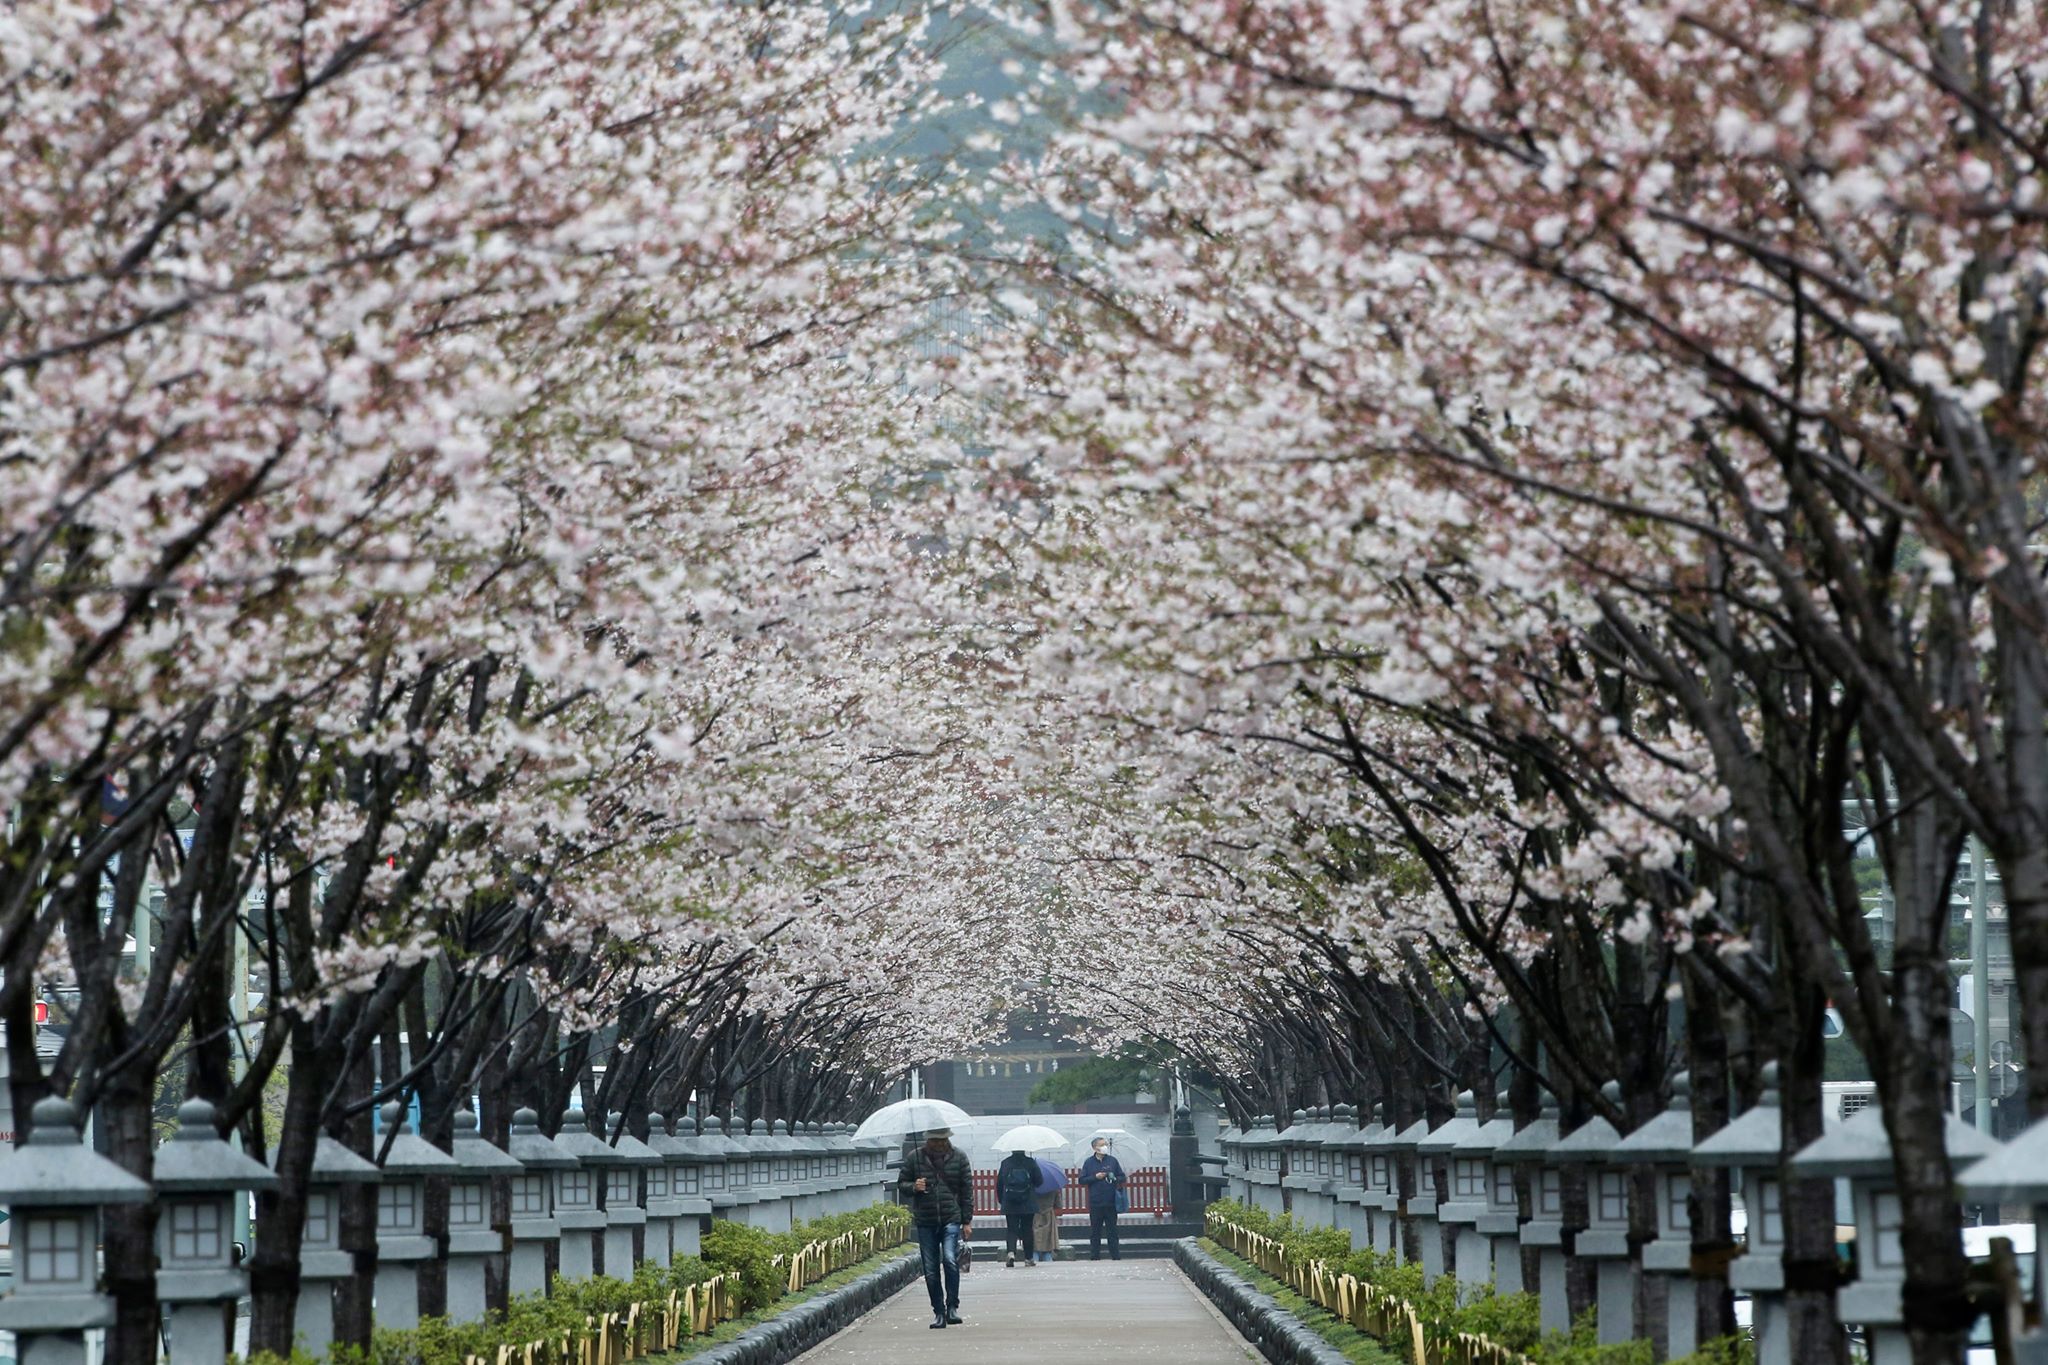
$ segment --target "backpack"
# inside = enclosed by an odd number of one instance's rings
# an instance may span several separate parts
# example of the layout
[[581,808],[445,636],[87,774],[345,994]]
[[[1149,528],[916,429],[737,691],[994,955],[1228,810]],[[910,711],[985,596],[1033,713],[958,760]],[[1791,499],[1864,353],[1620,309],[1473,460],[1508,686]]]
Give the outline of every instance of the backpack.
[[1004,1168],[999,1181],[999,1198],[1005,1206],[1016,1207],[1033,1203],[1035,1199],[1037,1176],[1036,1171],[1026,1171],[1020,1164]]

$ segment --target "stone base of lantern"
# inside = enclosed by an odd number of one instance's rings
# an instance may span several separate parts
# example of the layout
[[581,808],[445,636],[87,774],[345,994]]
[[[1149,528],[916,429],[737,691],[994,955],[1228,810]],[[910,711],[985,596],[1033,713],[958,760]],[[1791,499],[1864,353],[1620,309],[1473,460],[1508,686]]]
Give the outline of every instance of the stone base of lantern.
[[1475,1232],[1487,1240],[1492,1283],[1499,1294],[1521,1293],[1524,1288],[1520,1250],[1520,1220],[1509,1214],[1488,1214],[1480,1217],[1475,1224]]
[[169,1365],[213,1365],[228,1358],[230,1350],[224,1306],[221,1301],[172,1303],[169,1308],[168,1316],[169,1338],[167,1358]]
[[1540,1251],[1538,1269],[1539,1325],[1543,1333],[1570,1332],[1572,1320],[1567,1280],[1568,1264],[1561,1247],[1545,1247]]
[[650,1209],[643,1236],[643,1256],[645,1260],[661,1267],[668,1267],[673,1255],[673,1237],[675,1217],[664,1208],[659,1211]]
[[1452,1225],[1451,1234],[1454,1238],[1452,1272],[1457,1282],[1461,1301],[1468,1301],[1476,1295],[1492,1276],[1490,1239],[1482,1235],[1470,1224]]
[[1436,1215],[1436,1202],[1432,1199],[1416,1199],[1409,1202],[1409,1212],[1415,1227],[1421,1258],[1425,1287],[1431,1286],[1445,1271],[1442,1229]]
[[381,1239],[378,1247],[379,1259],[374,1282],[374,1319],[377,1326],[402,1330],[417,1327],[419,1319],[418,1267],[421,1262],[433,1256],[434,1248],[431,1239],[407,1236]]
[[1599,1344],[1606,1345],[1626,1343],[1636,1338],[1634,1307],[1634,1273],[1626,1257],[1603,1257],[1598,1260],[1596,1274],[1596,1297]]
[[1774,1256],[1761,1256],[1753,1252],[1738,1257],[1729,1264],[1728,1279],[1730,1287],[1735,1293],[1749,1295],[1751,1302],[1751,1326],[1757,1365],[1792,1365],[1790,1350],[1790,1326],[1783,1295],[1785,1286],[1783,1262]]
[[538,1294],[547,1292],[546,1248],[556,1235],[526,1239],[515,1237],[510,1256],[508,1289],[511,1294]]
[[487,1267],[504,1256],[505,1238],[500,1232],[477,1230],[450,1232],[446,1276],[446,1313],[455,1322],[473,1322],[482,1320],[486,1310]]
[[1388,1254],[1398,1254],[1400,1249],[1398,1212],[1396,1202],[1387,1196],[1381,1195],[1368,1200],[1369,1217],[1371,1221],[1371,1245],[1377,1251]]
[[711,1202],[700,1198],[678,1200],[681,1211],[672,1231],[672,1255],[698,1256],[701,1250],[701,1238],[712,1216]]
[[315,1359],[324,1357],[333,1341],[333,1301],[336,1284],[355,1276],[353,1255],[344,1252],[314,1251],[302,1253],[300,1259],[300,1289],[295,1309],[294,1332]]
[[1643,1271],[1663,1278],[1667,1290],[1666,1327],[1667,1333],[1666,1356],[1674,1358],[1690,1355],[1697,1349],[1697,1287],[1690,1277],[1691,1251],[1690,1244],[1661,1238],[1644,1246],[1642,1256]]
[[1860,1325],[1864,1332],[1868,1365],[1909,1365],[1911,1355],[1908,1339],[1902,1327],[1903,1314],[1899,1282],[1888,1281],[1875,1283],[1852,1283],[1837,1291],[1835,1298],[1836,1318],[1842,1323]]
[[67,1331],[17,1336],[16,1357],[17,1365],[88,1365],[84,1333]]
[[602,1241],[603,1259],[602,1273],[612,1278],[627,1280],[633,1279],[636,1265],[635,1246],[635,1232],[646,1225],[646,1216],[643,1210],[632,1209],[609,1214]]
[[557,1211],[557,1220],[561,1229],[558,1274],[564,1280],[589,1279],[596,1273],[596,1244],[606,1228],[606,1217],[601,1213]]

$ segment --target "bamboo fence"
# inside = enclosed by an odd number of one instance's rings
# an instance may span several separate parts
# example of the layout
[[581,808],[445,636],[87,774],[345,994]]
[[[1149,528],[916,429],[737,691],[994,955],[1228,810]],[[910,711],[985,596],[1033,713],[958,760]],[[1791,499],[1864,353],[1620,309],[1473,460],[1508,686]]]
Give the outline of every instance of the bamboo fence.
[[1478,1334],[1429,1332],[1413,1304],[1349,1274],[1337,1273],[1321,1260],[1289,1259],[1285,1244],[1212,1214],[1208,1220],[1209,1237],[1305,1298],[1397,1352],[1403,1352],[1412,1365],[1528,1365],[1527,1357]]
[[[622,1365],[674,1350],[688,1337],[704,1335],[739,1315],[739,1274],[735,1271],[669,1295],[666,1300],[631,1304],[621,1311],[586,1318],[583,1332],[542,1341],[500,1345],[493,1355],[469,1355],[464,1365]],[[787,1292],[796,1292],[829,1275],[904,1242],[903,1225],[894,1223],[809,1243],[791,1255],[775,1257],[778,1267],[787,1266]]]

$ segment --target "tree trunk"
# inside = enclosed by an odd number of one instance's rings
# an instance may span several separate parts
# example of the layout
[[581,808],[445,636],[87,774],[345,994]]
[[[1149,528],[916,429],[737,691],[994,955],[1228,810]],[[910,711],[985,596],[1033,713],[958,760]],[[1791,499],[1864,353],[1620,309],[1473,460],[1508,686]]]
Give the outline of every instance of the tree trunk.
[[[1781,1212],[1785,1241],[1783,1258],[1791,1359],[1804,1365],[1848,1365],[1847,1341],[1841,1325],[1834,1317],[1834,1293],[1841,1280],[1834,1239],[1835,1213],[1833,1181],[1825,1179],[1783,1180]],[[1821,1023],[1825,1000],[1818,990],[1802,982],[1792,985],[1791,1029],[1779,1052],[1782,1150],[1788,1157],[1823,1134],[1822,1085],[1824,1058]]]
[[[1695,1340],[1704,1342],[1736,1333],[1733,1298],[1727,1277],[1727,1257],[1733,1249],[1731,1180],[1725,1167],[1697,1167],[1692,1170],[1688,1208],[1696,1307]],[[1728,1039],[1722,1030],[1717,993],[1708,972],[1689,958],[1681,960],[1681,981],[1686,991],[1686,1030],[1694,1142],[1702,1141],[1725,1126],[1729,1119]]]
[[[147,1203],[103,1205],[102,1226],[106,1285],[115,1302],[115,1321],[107,1335],[105,1365],[156,1365],[161,1344],[160,1307],[156,1288],[154,1230],[157,1209],[153,1193]],[[97,1126],[106,1155],[120,1167],[146,1181],[152,1178],[154,1149],[153,1116],[154,1073],[145,1066],[133,1064],[108,1078],[97,1111]]]
[[320,1132],[319,1119],[327,1079],[314,1045],[314,1025],[309,1021],[292,1017],[292,1065],[281,1129],[275,1138],[279,1189],[258,1195],[257,1222],[261,1230],[249,1265],[252,1302],[250,1350],[288,1356],[293,1342],[300,1276],[298,1252],[304,1233],[309,1176]]

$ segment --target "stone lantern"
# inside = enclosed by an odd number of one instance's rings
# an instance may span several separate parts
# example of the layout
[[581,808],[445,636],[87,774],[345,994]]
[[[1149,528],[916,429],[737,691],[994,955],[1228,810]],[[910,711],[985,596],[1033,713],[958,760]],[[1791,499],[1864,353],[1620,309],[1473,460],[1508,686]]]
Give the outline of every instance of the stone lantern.
[[1789,1322],[1786,1316],[1784,1263],[1785,1238],[1782,1215],[1782,1114],[1779,1102],[1777,1062],[1768,1063],[1761,1071],[1762,1091],[1759,1102],[1696,1145],[1691,1152],[1694,1166],[1730,1168],[1746,1215],[1746,1247],[1729,1265],[1728,1280],[1732,1291],[1749,1295],[1757,1365],[1791,1365]]
[[2035,1329],[2016,1340],[2014,1358],[2017,1365],[2048,1365],[2048,1286],[2048,1278],[2039,1269],[2043,1255],[2048,1255],[2048,1117],[2037,1121],[1997,1152],[1966,1167],[1958,1183],[1965,1199],[1988,1204],[2012,1203],[2026,1206],[2035,1226],[2036,1272],[2032,1288]]
[[735,1153],[739,1154],[738,1173],[744,1178],[744,1148],[738,1147],[724,1134],[722,1119],[714,1114],[703,1117],[697,1142],[702,1160],[703,1193],[712,1205],[713,1217],[731,1220],[739,1201],[730,1184],[735,1168]]
[[558,1272],[563,1279],[586,1279],[596,1275],[596,1245],[604,1235],[608,1220],[599,1202],[609,1171],[624,1162],[613,1148],[588,1131],[584,1109],[570,1108],[554,1140],[557,1147],[576,1161],[573,1167],[558,1168],[555,1177],[555,1217],[562,1230]]
[[[1895,1188],[1893,1160],[1881,1110],[1873,1105],[1799,1150],[1786,1165],[1791,1176],[1845,1179],[1849,1183],[1856,1236],[1856,1279],[1836,1291],[1836,1318],[1864,1328],[1869,1365],[1905,1365],[1912,1358],[1905,1329],[1902,1293],[1906,1271],[1901,1243],[1902,1201]],[[1958,1170],[1975,1160],[1996,1154],[2001,1145],[1952,1113],[1945,1115],[1945,1144],[1952,1163]]]
[[1233,1122],[1227,1119],[1219,1127],[1217,1140],[1224,1159],[1222,1174],[1226,1183],[1225,1187],[1227,1196],[1241,1203],[1249,1203],[1248,1172],[1248,1154],[1244,1146],[1244,1132],[1235,1127]]
[[1398,1185],[1391,1142],[1397,1135],[1395,1128],[1384,1121],[1387,1111],[1386,1101],[1374,1105],[1375,1120],[1367,1136],[1361,1140],[1360,1153],[1364,1178],[1364,1196],[1361,1202],[1367,1222],[1367,1245],[1373,1250],[1387,1254],[1398,1254]]
[[1281,1186],[1282,1147],[1283,1139],[1275,1127],[1273,1115],[1260,1115],[1254,1122],[1253,1128],[1246,1134],[1245,1145],[1249,1159],[1247,1176],[1251,1204],[1270,1214],[1277,1215],[1285,1211]]
[[1333,1209],[1330,1202],[1331,1183],[1325,1171],[1327,1156],[1322,1147],[1323,1125],[1314,1113],[1297,1108],[1289,1126],[1281,1136],[1287,1150],[1286,1171],[1281,1180],[1284,1204],[1301,1223],[1312,1226],[1327,1225],[1332,1221]]
[[150,1186],[82,1145],[76,1111],[68,1101],[48,1096],[35,1104],[27,1143],[0,1156],[0,1201],[9,1208],[13,1275],[10,1289],[0,1300],[0,1328],[13,1333],[20,1365],[84,1365],[86,1329],[110,1326],[114,1320],[113,1300],[98,1291],[98,1209],[106,1204],[138,1204],[149,1199]]
[[[804,1157],[808,1148],[784,1120],[775,1120],[765,1125],[765,1143],[771,1159],[771,1184],[776,1200],[766,1209],[770,1231],[786,1231],[797,1222],[808,1188],[804,1173]],[[759,1129],[763,1126],[757,1119],[755,1127]]]
[[1499,1146],[1515,1134],[1506,1092],[1499,1094],[1494,1118],[1482,1123],[1449,1153],[1452,1191],[1457,1210],[1458,1231],[1454,1251],[1454,1270],[1462,1291],[1490,1282],[1500,1294],[1521,1292],[1522,1282],[1519,1247],[1520,1219],[1512,1166],[1495,1159]]
[[855,1139],[857,1146],[861,1147],[862,1195],[863,1205],[886,1200],[893,1190],[893,1181],[889,1170],[890,1144],[887,1139],[873,1137],[866,1139]]
[[666,1116],[653,1111],[647,1116],[648,1135],[644,1143],[661,1159],[660,1163],[645,1166],[641,1174],[643,1199],[646,1220],[642,1237],[642,1259],[666,1268],[674,1253],[674,1225],[678,1215],[675,1192],[679,1177],[677,1162],[683,1150],[681,1141],[668,1133]]
[[700,1174],[694,1136],[673,1136],[668,1130],[668,1121],[658,1113],[649,1115],[648,1145],[662,1158],[662,1164],[645,1168],[646,1211],[645,1258],[665,1268],[676,1254],[696,1255],[701,1245],[698,1223],[701,1215],[709,1213],[709,1204],[700,1195]]
[[515,1111],[508,1136],[508,1154],[521,1165],[521,1173],[511,1179],[510,1203],[512,1251],[508,1287],[513,1294],[541,1294],[549,1290],[545,1248],[561,1239],[561,1226],[555,1214],[556,1186],[562,1174],[577,1170],[576,1159],[539,1130],[537,1112],[529,1107]]
[[1622,1138],[1610,1122],[1596,1115],[1557,1141],[1551,1148],[1551,1161],[1560,1166],[1586,1166],[1588,1224],[1573,1237],[1572,1256],[1595,1265],[1599,1344],[1615,1344],[1635,1340],[1634,1289],[1628,1242],[1629,1222],[1627,1180],[1623,1170],[1605,1165],[1609,1154]]
[[[1417,1145],[1430,1134],[1428,1118],[1420,1117],[1410,1124],[1390,1134],[1382,1144],[1389,1162],[1390,1196],[1390,1235],[1393,1249],[1405,1262],[1410,1258],[1405,1229],[1412,1226],[1417,1231],[1416,1251],[1418,1256],[1427,1258],[1430,1244],[1439,1243],[1435,1256],[1439,1274],[1441,1270],[1440,1236],[1435,1216],[1437,1205],[1434,1186],[1417,1154]],[[1404,1197],[1401,1192],[1404,1168],[1414,1176],[1413,1194]]]
[[1690,1200],[1693,1129],[1688,1072],[1673,1078],[1671,1100],[1666,1109],[1621,1139],[1607,1156],[1610,1166],[1648,1165],[1652,1171],[1655,1188],[1656,1238],[1641,1248],[1642,1271],[1663,1276],[1669,1288],[1667,1356],[1689,1356],[1698,1346],[1696,1288],[1690,1276],[1691,1260]]
[[842,1121],[826,1125],[827,1167],[828,1179],[835,1189],[829,1212],[836,1214],[854,1211],[865,1203],[860,1196],[862,1174],[859,1165],[859,1150],[851,1137],[850,1127]]
[[[1519,1228],[1518,1246],[1538,1248],[1538,1291],[1541,1330],[1545,1333],[1570,1330],[1570,1308],[1566,1289],[1561,1174],[1549,1157],[1560,1132],[1555,1104],[1547,1097],[1538,1118],[1501,1143],[1492,1154],[1497,1178],[1504,1167],[1510,1180],[1506,1202],[1516,1202],[1511,1182],[1517,1169],[1530,1167],[1531,1217]],[[1502,1193],[1497,1187],[1489,1207],[1499,1208]],[[1497,1275],[1503,1260],[1501,1249],[1496,1247],[1495,1262]]]
[[159,1196],[157,1225],[158,1295],[169,1311],[171,1365],[211,1365],[227,1357],[231,1346],[225,1309],[248,1291],[248,1275],[237,1263],[233,1242],[237,1202],[248,1191],[277,1189],[278,1178],[265,1166],[240,1152],[218,1134],[215,1106],[195,1097],[178,1108],[179,1131],[155,1150],[153,1181]]
[[307,1184],[305,1224],[299,1250],[300,1288],[295,1311],[295,1335],[316,1358],[324,1356],[333,1340],[333,1292],[339,1283],[355,1278],[354,1255],[340,1246],[340,1202],[344,1185],[379,1182],[383,1174],[376,1166],[335,1139],[323,1134],[317,1138]]
[[[1426,1284],[1430,1285],[1451,1266],[1447,1264],[1444,1230],[1466,1224],[1476,1213],[1475,1206],[1460,1201],[1451,1180],[1448,1158],[1452,1149],[1476,1132],[1479,1126],[1475,1096],[1469,1090],[1458,1095],[1455,1115],[1442,1125],[1428,1131],[1416,1141],[1418,1188],[1432,1198],[1432,1205],[1425,1214],[1412,1200],[1410,1211],[1422,1226],[1422,1262]],[[1434,1198],[1440,1189],[1450,1197],[1439,1202]],[[1433,1177],[1441,1169],[1445,1178],[1440,1186]],[[1483,1201],[1483,1187],[1475,1193]]]
[[[411,1131],[405,1107],[394,1101],[382,1107],[382,1124],[393,1136],[380,1164],[384,1179],[378,1188],[376,1227],[378,1262],[374,1286],[376,1320],[380,1326],[404,1330],[418,1325],[418,1271],[421,1263],[436,1258],[440,1249],[423,1227],[427,1179],[454,1175],[456,1160]],[[381,1136],[375,1143],[382,1150],[384,1146]]]
[[604,1240],[604,1274],[622,1280],[632,1279],[636,1266],[634,1246],[636,1232],[644,1228],[649,1217],[642,1202],[642,1174],[666,1169],[666,1161],[660,1153],[625,1130],[622,1114],[615,1112],[607,1117],[607,1136],[620,1161],[606,1170],[605,1209],[607,1222]]
[[805,1158],[809,1173],[807,1179],[812,1188],[810,1217],[817,1217],[836,1212],[836,1194],[839,1184],[827,1173],[832,1151],[824,1126],[816,1120],[803,1125],[802,1139],[810,1148]]
[[493,1262],[502,1266],[509,1238],[508,1230],[492,1226],[492,1184],[497,1176],[522,1177],[525,1169],[519,1161],[482,1137],[476,1115],[465,1107],[453,1115],[452,1155],[457,1167],[449,1188],[446,1313],[453,1322],[480,1321],[485,1314],[487,1269]]
[[1339,1104],[1334,1108],[1332,1128],[1324,1146],[1332,1153],[1334,1175],[1333,1198],[1336,1225],[1345,1232],[1354,1249],[1370,1245],[1370,1224],[1364,1205],[1366,1196],[1364,1144],[1377,1133],[1377,1125],[1360,1126],[1355,1108],[1348,1104]]
[[790,1208],[792,1195],[790,1144],[787,1136],[776,1136],[767,1120],[756,1117],[748,1127],[745,1140],[749,1155],[749,1184],[755,1197],[747,1213],[747,1221],[772,1232],[788,1231],[790,1224]]

